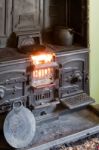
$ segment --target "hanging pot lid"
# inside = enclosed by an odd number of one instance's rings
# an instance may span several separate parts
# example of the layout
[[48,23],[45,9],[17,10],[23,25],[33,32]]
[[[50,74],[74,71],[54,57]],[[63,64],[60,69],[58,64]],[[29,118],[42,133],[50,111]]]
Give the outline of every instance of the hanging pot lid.
[[28,146],[32,141],[34,137],[36,129],[36,122],[34,116],[30,110],[26,108],[21,104],[18,102],[19,103],[15,103],[13,107],[12,111],[10,111],[7,115],[5,119],[4,124],[3,131],[4,129],[4,135],[6,140],[9,144],[10,145],[15,148],[22,148]]

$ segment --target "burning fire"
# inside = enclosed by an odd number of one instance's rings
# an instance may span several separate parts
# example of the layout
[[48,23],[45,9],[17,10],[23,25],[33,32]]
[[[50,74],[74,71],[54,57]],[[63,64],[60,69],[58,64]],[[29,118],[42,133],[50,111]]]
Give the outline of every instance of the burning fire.
[[33,77],[36,78],[43,78],[49,75],[53,72],[53,68],[49,68],[45,69],[41,69],[35,70],[33,72]]
[[[49,66],[48,64],[52,65],[54,61],[55,54],[52,52],[41,52],[37,53],[33,54],[35,55],[31,55],[31,59],[33,66],[36,66],[33,68],[32,75],[32,86],[34,87],[38,87],[42,85],[47,85],[52,83],[53,81],[53,76],[54,68]],[[41,67],[42,65],[43,67],[43,68]]]
[[34,65],[37,65],[49,63],[53,60],[53,54],[49,53],[47,54],[43,54],[35,55],[33,56],[32,54],[31,58]]

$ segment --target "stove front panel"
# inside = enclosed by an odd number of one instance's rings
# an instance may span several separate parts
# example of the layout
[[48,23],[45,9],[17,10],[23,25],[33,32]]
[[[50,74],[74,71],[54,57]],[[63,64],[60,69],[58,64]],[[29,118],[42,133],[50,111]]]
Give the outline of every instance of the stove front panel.
[[[14,61],[7,63],[0,64],[0,112],[6,111],[11,109],[14,101],[21,100],[25,106],[32,109],[32,110],[37,108],[38,107],[46,107],[46,105],[48,105],[60,103],[60,99],[68,97],[79,93],[84,92],[88,93],[89,88],[88,77],[88,53],[88,50],[78,51],[67,53],[62,53],[56,54],[56,61],[58,65],[56,68],[52,66],[49,66],[52,68],[54,69],[54,74],[50,74],[52,75],[50,76],[54,75],[52,80],[55,82],[46,82],[51,84],[44,84],[45,82],[41,85],[41,80],[39,81],[37,77],[37,75],[42,75],[42,79],[45,74],[48,78],[49,80],[49,75],[50,75],[45,69],[50,68],[46,66],[45,68],[39,68],[44,70],[43,71],[42,73],[40,70],[39,74],[35,74],[37,73],[35,69],[33,70],[28,71],[28,68],[31,68],[31,62],[28,58],[28,61],[18,60],[19,61]],[[37,80],[33,80],[35,76]],[[34,70],[34,75],[33,73]]]

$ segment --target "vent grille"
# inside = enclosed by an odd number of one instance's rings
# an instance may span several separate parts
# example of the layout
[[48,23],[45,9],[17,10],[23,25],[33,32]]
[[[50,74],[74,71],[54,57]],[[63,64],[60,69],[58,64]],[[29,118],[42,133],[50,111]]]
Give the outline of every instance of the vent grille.
[[36,93],[34,96],[34,100],[38,101],[41,100],[48,100],[52,99],[52,94],[53,96],[52,91],[48,91],[44,93],[43,92],[41,93]]

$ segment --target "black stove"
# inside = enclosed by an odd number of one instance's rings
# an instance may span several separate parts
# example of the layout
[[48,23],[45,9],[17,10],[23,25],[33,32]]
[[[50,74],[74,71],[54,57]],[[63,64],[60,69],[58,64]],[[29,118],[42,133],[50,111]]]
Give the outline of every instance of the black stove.
[[[88,37],[88,2],[85,0],[64,0],[24,0],[10,0],[9,3],[6,1],[0,1],[0,19],[2,20],[0,24],[0,118],[4,118],[0,120],[1,125],[0,127],[1,131],[6,121],[6,116],[9,116],[12,111],[14,116],[18,115],[18,111],[21,106],[31,112],[35,119],[36,125],[36,129],[35,138],[32,139],[31,144],[24,148],[20,146],[19,148],[30,150],[43,150],[55,145],[74,140],[74,137],[81,137],[92,131],[92,133],[97,132],[99,127],[96,128],[96,123],[98,119],[98,116],[96,120],[90,118],[94,115],[94,110],[90,115],[90,110],[94,108],[89,105],[96,101],[89,96],[89,60]],[[9,130],[12,138],[16,138],[20,134],[24,135],[24,132],[19,132],[22,128],[22,120],[19,116],[19,120],[15,119],[12,123],[13,124]],[[88,113],[89,119],[87,120],[85,113]],[[14,112],[14,105],[18,108]],[[22,116],[24,121],[26,116]],[[78,126],[75,121],[78,121]],[[77,129],[77,127],[82,128]],[[92,120],[92,122],[88,120]],[[7,141],[6,135],[5,137]]]

